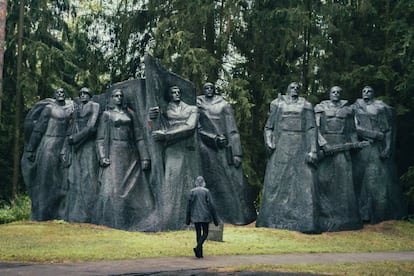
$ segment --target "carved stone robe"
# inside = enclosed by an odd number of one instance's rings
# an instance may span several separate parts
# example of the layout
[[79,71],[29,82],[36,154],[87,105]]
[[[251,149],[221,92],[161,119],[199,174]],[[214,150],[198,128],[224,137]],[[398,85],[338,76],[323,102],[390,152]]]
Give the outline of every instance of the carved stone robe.
[[139,141],[143,140],[143,130],[138,123],[133,113],[126,110],[121,111],[111,110],[107,110],[101,116],[98,127],[96,144],[98,153],[98,158],[108,158],[110,161],[110,165],[106,167],[101,167],[99,171],[99,194],[98,196],[95,215],[92,222],[118,229],[143,231],[152,230],[153,215],[154,213],[154,199],[148,184],[143,174],[141,166],[141,160],[149,159],[148,153],[145,147]]
[[200,174],[200,161],[198,151],[198,143],[196,130],[198,118],[197,107],[185,103],[181,101],[177,106],[175,103],[169,103],[163,114],[162,119],[166,136],[163,153],[164,161],[164,173],[162,186],[158,196],[161,200],[160,205],[160,212],[162,224],[161,229],[166,230],[174,230],[185,229],[187,203],[189,192],[193,186],[194,181]]
[[[349,150],[341,150],[330,155],[325,155],[318,165],[318,177],[320,216],[319,220],[321,231],[332,231],[353,230],[362,228],[362,223],[360,218],[356,195],[353,183],[352,164],[351,155]],[[327,144],[333,148],[339,148],[347,144],[357,142],[356,131],[354,124],[354,119],[353,112],[347,104],[347,100],[342,100],[336,105],[329,100],[326,100],[315,106],[315,111],[319,134],[319,143],[321,147]]]
[[256,225],[260,227],[278,228],[309,233],[319,232],[318,226],[317,197],[315,168],[306,162],[306,155],[310,152],[317,153],[317,136],[314,112],[311,104],[301,97],[295,102],[288,96],[283,96],[271,102],[270,114],[265,126],[265,138],[273,140],[275,147],[268,160],[265,175],[262,201]]
[[98,193],[98,174],[99,164],[97,158],[95,142],[96,134],[96,125],[99,113],[99,104],[89,100],[86,104],[80,103],[75,105],[72,122],[69,128],[68,138],[72,138],[73,144],[71,145],[66,141],[63,153],[68,160],[68,186],[69,186],[66,205],[66,218],[68,221],[81,222],[90,222],[95,210],[95,206]]
[[[64,105],[60,105],[53,100],[49,99],[47,104],[43,106],[39,117],[34,124],[34,127],[29,140],[25,147],[25,154],[23,155],[22,166],[23,174],[32,202],[31,219],[39,221],[57,219],[64,219],[64,214],[65,206],[64,206],[67,188],[60,160],[60,153],[62,149],[66,135],[68,124],[68,120],[73,110],[73,105],[72,101],[66,101]],[[35,160],[32,162],[26,159],[29,153],[35,155]],[[43,100],[41,104],[48,100]],[[32,109],[36,109],[35,105]]]
[[359,99],[352,105],[355,112],[355,122],[359,139],[372,142],[370,146],[363,149],[356,154],[354,165],[355,181],[361,217],[364,222],[375,223],[386,220],[393,219],[400,219],[403,215],[405,211],[402,205],[402,197],[392,158],[393,129],[391,108],[381,101],[377,100],[367,104],[363,99]]
[[[240,137],[231,105],[220,96],[217,95],[210,99],[204,96],[198,96],[197,102],[199,113],[199,124],[198,129],[200,141],[199,145],[202,163],[202,167],[203,175],[207,183],[207,187],[210,191],[217,211],[218,216],[223,223],[229,223],[237,225],[244,225],[253,222],[256,218],[256,213],[252,197],[248,197],[254,194],[245,182],[242,167],[235,167],[233,161],[234,157],[242,157],[242,151]],[[228,141],[228,145],[223,148],[218,147],[216,140],[217,135],[222,135],[226,137]]]

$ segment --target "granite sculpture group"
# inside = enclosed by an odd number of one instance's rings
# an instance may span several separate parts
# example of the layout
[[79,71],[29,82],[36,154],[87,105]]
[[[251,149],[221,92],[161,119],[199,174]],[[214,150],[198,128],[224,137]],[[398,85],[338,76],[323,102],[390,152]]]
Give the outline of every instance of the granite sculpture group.
[[330,88],[330,99],[313,106],[305,99],[299,96],[299,85],[294,82],[289,84],[286,95],[281,95],[271,102],[269,116],[264,129],[264,139],[268,154],[261,205],[257,214],[254,204],[255,196],[244,177],[242,166],[242,148],[232,106],[221,96],[217,94],[213,83],[207,82],[203,88],[204,95],[198,96],[192,83],[164,69],[150,56],[145,56],[145,78],[116,83],[103,94],[93,96],[87,87],[80,90],[78,99],[68,100],[63,89],[56,89],[54,99],[44,99],[35,104],[25,118],[26,143],[22,159],[22,172],[32,203],[32,219],[39,221],[55,219],[98,224],[131,231],[161,231],[187,229],[186,210],[193,184],[198,176],[203,176],[220,223],[246,225],[256,221],[256,226],[292,230],[308,233],[360,229],[364,223],[375,223],[390,219],[400,219],[404,213],[394,162],[395,129],[393,109],[381,101],[374,99],[374,90],[368,86],[362,89],[362,98],[351,105],[341,98],[343,90],[337,86]]

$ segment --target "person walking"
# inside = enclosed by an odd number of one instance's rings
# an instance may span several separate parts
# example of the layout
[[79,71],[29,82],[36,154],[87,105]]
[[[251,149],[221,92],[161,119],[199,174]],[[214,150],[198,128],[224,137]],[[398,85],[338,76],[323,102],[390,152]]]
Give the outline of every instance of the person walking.
[[186,222],[187,226],[192,222],[194,223],[196,232],[196,238],[197,246],[193,248],[196,258],[203,258],[203,242],[207,239],[209,230],[209,224],[212,220],[217,227],[218,225],[218,221],[215,209],[211,197],[210,192],[206,187],[205,189],[206,184],[204,179],[202,176],[198,176],[195,181],[195,188],[192,188],[187,207]]

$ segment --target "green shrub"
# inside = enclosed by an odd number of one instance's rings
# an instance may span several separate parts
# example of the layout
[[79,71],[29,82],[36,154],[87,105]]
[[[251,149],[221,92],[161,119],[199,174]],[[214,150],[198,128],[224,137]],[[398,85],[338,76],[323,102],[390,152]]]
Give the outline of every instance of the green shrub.
[[18,195],[15,199],[10,202],[10,204],[6,203],[0,203],[0,224],[10,223],[11,222],[16,221],[27,220],[30,218],[31,208],[31,203],[30,198],[26,195]]

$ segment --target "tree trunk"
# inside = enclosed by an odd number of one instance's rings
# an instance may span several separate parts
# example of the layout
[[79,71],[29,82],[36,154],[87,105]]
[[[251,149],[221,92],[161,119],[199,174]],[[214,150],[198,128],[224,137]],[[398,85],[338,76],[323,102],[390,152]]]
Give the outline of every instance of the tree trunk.
[[[220,45],[216,46],[215,43],[216,37],[215,16],[214,3],[211,3],[212,9],[211,7],[211,11],[207,14],[207,21],[205,27],[204,25],[205,37],[205,47],[210,54],[215,57],[219,60],[221,59],[221,51]],[[218,69],[216,65],[209,70],[208,75],[208,79],[211,81],[217,80],[218,74]]]
[[305,48],[304,56],[303,57],[302,72],[303,84],[304,92],[308,93],[313,91],[310,91],[309,64],[311,47],[310,49],[311,30],[312,18],[312,10],[311,1],[307,0],[309,1],[306,1],[306,11],[308,15],[308,20],[309,20],[307,24],[305,24],[303,33]]
[[22,63],[23,35],[24,13],[24,0],[20,0],[19,14],[18,35],[18,47],[17,58],[16,95],[15,120],[14,146],[13,155],[13,167],[12,190],[12,196],[16,197],[18,192],[20,171],[20,146],[21,128],[22,106],[22,87],[21,83],[22,75]]
[[0,124],[1,122],[2,107],[3,89],[3,73],[5,42],[6,17],[7,15],[7,0],[0,0]]

